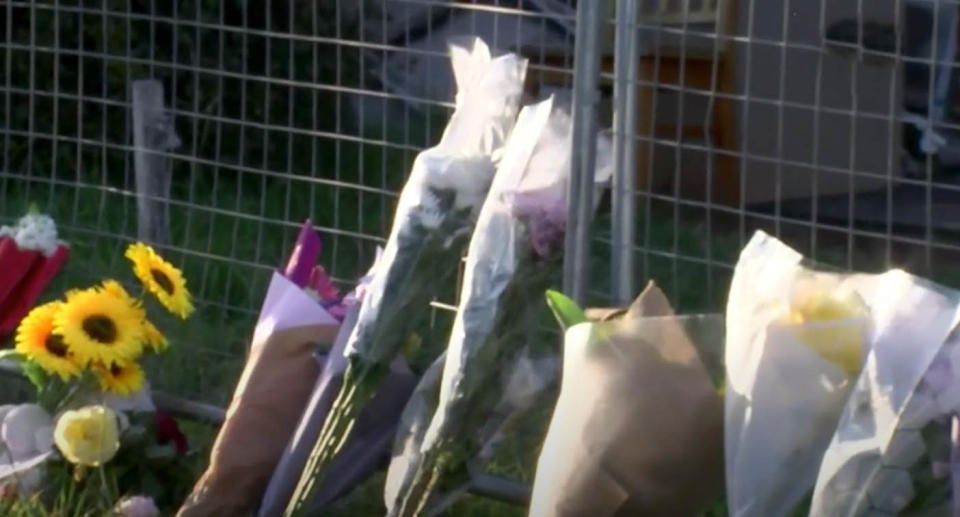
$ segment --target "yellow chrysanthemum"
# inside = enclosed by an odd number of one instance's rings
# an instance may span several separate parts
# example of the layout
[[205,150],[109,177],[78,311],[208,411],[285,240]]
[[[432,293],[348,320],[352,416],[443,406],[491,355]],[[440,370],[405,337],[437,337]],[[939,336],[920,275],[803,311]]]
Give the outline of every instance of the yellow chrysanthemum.
[[155,352],[163,352],[168,346],[168,339],[148,320],[144,320],[143,323],[145,342],[146,347],[150,348]]
[[30,361],[40,366],[45,372],[59,376],[62,380],[67,381],[79,375],[80,369],[70,349],[59,334],[54,333],[54,318],[63,305],[59,302],[52,302],[35,308],[22,320],[18,327],[15,340],[16,350]]
[[98,467],[111,460],[119,450],[119,427],[116,414],[110,408],[102,406],[89,406],[77,410],[67,411],[61,415],[57,422],[54,432],[54,442],[65,458],[73,464],[90,467]]
[[114,362],[108,368],[98,364],[93,367],[102,391],[114,393],[121,396],[128,396],[137,392],[143,387],[144,379],[144,373],[140,366],[134,361],[127,361],[123,362]]
[[824,278],[805,278],[798,281],[791,294],[790,309],[784,323],[803,325],[798,331],[800,339],[822,357],[831,362],[851,376],[855,375],[860,371],[865,337],[865,326],[864,321],[867,311],[866,305],[856,292],[843,288]]
[[54,321],[55,332],[61,335],[78,362],[83,365],[95,362],[109,364],[114,362],[135,359],[141,354],[144,337],[143,318],[140,310],[126,301],[102,289],[91,288],[84,291],[72,293],[55,316]]
[[186,281],[180,271],[162,258],[149,246],[139,242],[130,245],[124,254],[133,264],[134,273],[148,290],[153,294],[164,307],[172,313],[184,319],[192,313],[194,309],[189,291],[187,290]]

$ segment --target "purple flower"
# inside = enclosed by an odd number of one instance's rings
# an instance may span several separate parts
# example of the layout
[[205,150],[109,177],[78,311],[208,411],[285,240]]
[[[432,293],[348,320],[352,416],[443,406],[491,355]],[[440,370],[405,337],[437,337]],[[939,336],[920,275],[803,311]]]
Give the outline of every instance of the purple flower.
[[531,243],[537,255],[542,258],[553,256],[562,246],[566,228],[566,208],[562,198],[557,196],[552,191],[536,191],[514,194],[509,202],[512,206],[512,214],[521,219],[525,219],[529,227]]
[[311,220],[307,219],[302,226],[293,251],[284,270],[283,275],[296,285],[302,288],[307,286],[313,270],[321,251],[322,244],[319,235],[314,231]]

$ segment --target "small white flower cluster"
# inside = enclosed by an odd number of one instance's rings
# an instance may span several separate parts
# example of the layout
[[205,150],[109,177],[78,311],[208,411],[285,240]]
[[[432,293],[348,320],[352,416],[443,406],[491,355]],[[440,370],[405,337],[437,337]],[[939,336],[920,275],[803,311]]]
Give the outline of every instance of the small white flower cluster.
[[56,224],[51,217],[41,214],[29,214],[22,217],[14,227],[4,226],[0,228],[0,238],[5,236],[13,238],[19,248],[23,250],[31,250],[38,251],[47,256],[54,255],[58,245],[58,236]]

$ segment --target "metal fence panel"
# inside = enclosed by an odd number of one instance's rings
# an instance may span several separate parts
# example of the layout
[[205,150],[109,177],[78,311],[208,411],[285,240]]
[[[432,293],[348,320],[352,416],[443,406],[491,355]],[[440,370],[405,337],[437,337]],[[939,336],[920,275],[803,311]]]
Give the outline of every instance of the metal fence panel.
[[[444,46],[449,37],[474,33],[498,48],[520,52],[530,58],[529,98],[574,89],[574,59],[578,9],[573,0],[374,0],[330,2],[297,0],[177,0],[10,0],[0,4],[0,106],[0,221],[10,222],[34,200],[55,214],[75,252],[60,286],[81,285],[123,270],[122,246],[138,236],[138,194],[169,208],[169,233],[160,249],[184,269],[203,308],[194,326],[182,333],[192,352],[169,359],[178,376],[185,394],[223,403],[244,356],[244,346],[272,269],[281,264],[303,220],[310,216],[324,234],[323,262],[346,285],[364,271],[388,231],[394,202],[415,154],[438,139],[451,106],[452,84]],[[816,260],[839,267],[872,271],[896,265],[960,287],[958,128],[950,72],[955,68],[956,4],[955,0],[822,0],[818,2],[739,0],[613,0],[579,7],[609,11],[596,34],[598,81],[580,76],[580,84],[599,84],[598,126],[613,127],[618,180],[589,229],[589,266],[582,281],[592,301],[628,300],[647,279],[656,279],[682,310],[719,310],[740,245],[757,228],[773,232]],[[147,79],[159,81],[178,145],[148,150],[170,168],[170,195],[138,192],[133,83]],[[440,319],[456,304],[456,285],[435,304]]]

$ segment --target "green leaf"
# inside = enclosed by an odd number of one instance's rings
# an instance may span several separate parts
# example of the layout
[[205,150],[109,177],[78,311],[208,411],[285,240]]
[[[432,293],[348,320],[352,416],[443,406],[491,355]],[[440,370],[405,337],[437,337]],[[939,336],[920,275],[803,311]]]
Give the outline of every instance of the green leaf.
[[550,308],[559,324],[564,331],[574,325],[588,321],[582,309],[570,298],[558,291],[552,290],[546,290],[546,301],[549,308]]
[[37,389],[38,393],[42,393],[46,388],[49,380],[47,375],[41,367],[34,363],[30,362],[22,362],[21,367],[22,371],[34,387]]

